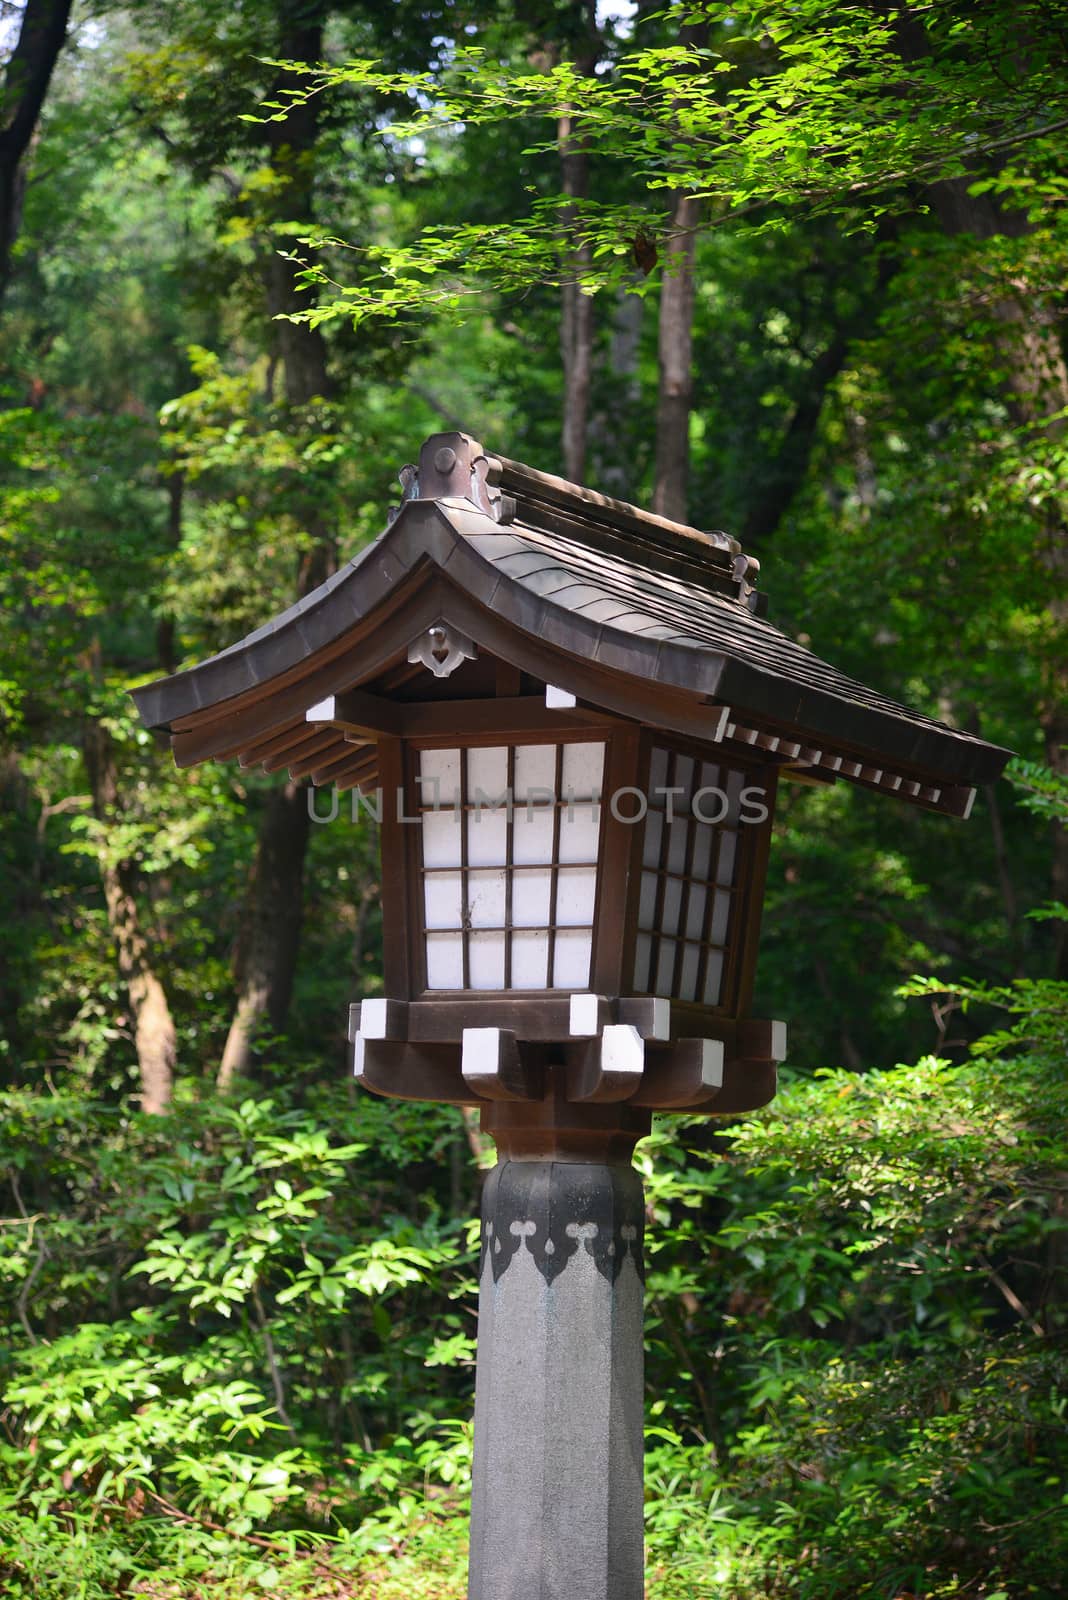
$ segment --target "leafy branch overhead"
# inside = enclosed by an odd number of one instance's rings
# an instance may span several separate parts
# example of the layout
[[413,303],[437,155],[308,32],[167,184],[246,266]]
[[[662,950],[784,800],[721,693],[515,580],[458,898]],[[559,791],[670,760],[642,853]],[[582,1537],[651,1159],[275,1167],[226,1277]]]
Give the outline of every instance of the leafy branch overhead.
[[[641,45],[641,29],[594,75],[572,62],[502,62],[482,46],[458,45],[434,71],[397,72],[370,58],[313,68],[294,62],[271,62],[287,76],[283,93],[263,103],[259,119],[282,122],[319,95],[368,94],[382,104],[381,138],[409,153],[415,173],[432,168],[467,130],[517,124],[532,158],[555,156],[560,118],[571,118],[593,163],[625,172],[626,202],[539,192],[526,213],[498,222],[421,229],[408,244],[346,242],[362,268],[352,281],[337,278],[321,257],[344,241],[303,230],[304,282],[330,291],[308,318],[395,316],[404,310],[456,309],[487,284],[509,292],[539,283],[561,283],[574,268],[576,235],[590,246],[582,284],[589,293],[627,279],[636,238],[669,229],[668,191],[684,190],[706,202],[699,229],[721,228],[743,220],[751,230],[781,230],[797,215],[832,217],[845,232],[878,232],[883,217],[923,212],[929,185],[959,181],[1040,223],[1067,192],[1061,154],[1068,117],[1068,45],[1049,8],[1041,4],[975,6],[940,0],[919,9],[877,4],[833,8],[812,0],[788,7],[761,0],[743,6],[674,4],[658,20],[681,29],[700,24],[709,44]],[[558,224],[564,206],[570,207],[567,238]]]

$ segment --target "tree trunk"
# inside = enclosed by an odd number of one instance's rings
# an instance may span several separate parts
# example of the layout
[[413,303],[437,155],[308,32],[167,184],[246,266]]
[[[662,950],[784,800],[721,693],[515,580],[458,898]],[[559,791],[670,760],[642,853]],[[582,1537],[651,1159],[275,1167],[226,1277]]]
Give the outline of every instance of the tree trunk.
[[[593,346],[593,297],[582,292],[582,280],[591,263],[590,243],[575,235],[577,208],[569,204],[561,209],[561,222],[569,246],[561,297],[560,346],[564,379],[563,411],[561,436],[564,476],[572,482],[581,483],[585,476]],[[575,130],[572,116],[564,115],[557,122],[563,192],[570,198],[580,200],[588,195],[588,157]]]
[[66,40],[72,0],[25,0],[18,38],[0,81],[0,301],[3,297],[11,274],[11,254],[20,225],[25,178],[24,158],[31,145],[58,55]]
[[[564,382],[561,440],[564,476],[571,481],[581,483],[586,473],[594,330],[593,297],[582,292],[582,284],[592,261],[591,244],[583,237],[579,204],[589,194],[589,157],[582,133],[567,107],[558,119],[557,134],[562,190],[568,201],[560,209],[560,221],[564,242],[564,279],[561,292],[560,345]],[[570,54],[577,71],[586,76],[593,76],[600,54],[601,44],[598,30],[595,0],[584,0],[560,13],[567,41],[554,41],[549,48],[550,58],[558,60],[561,49]]]
[[652,509],[658,514],[682,523],[688,519],[689,430],[693,386],[692,343],[695,290],[694,263],[699,201],[681,190],[675,197],[670,233],[666,242],[658,330],[658,361],[659,377],[656,434],[656,459]]
[[594,481],[603,492],[625,501],[635,497],[635,453],[633,449],[636,422],[641,412],[641,386],[639,374],[639,355],[645,303],[642,297],[623,288],[619,291],[612,319],[608,355],[611,386],[603,405],[591,419],[589,434],[593,458]]
[[276,1032],[284,1026],[290,1002],[298,952],[303,900],[303,870],[310,828],[306,785],[292,780],[269,792],[261,823],[256,854],[242,914],[237,957],[237,1002],[218,1072],[217,1087],[224,1092],[230,1088],[235,1077],[248,1076],[256,1033],[265,1018]]
[[[315,151],[319,133],[319,100],[316,96],[291,111],[284,122],[265,125],[270,163],[275,179],[270,217],[275,223],[314,221]],[[293,407],[330,394],[325,341],[321,330],[283,320],[271,322],[278,356],[282,366],[286,401]],[[314,65],[323,59],[323,34],[326,6],[315,2],[297,10],[297,19],[292,18],[285,0],[279,0],[279,50],[283,59]],[[278,252],[289,249],[292,241],[280,237],[272,240],[266,264],[266,298],[272,320],[309,308],[309,295],[298,288],[299,267]],[[305,79],[282,71],[274,83],[274,98],[287,88],[304,88]]]
[[[235,1008],[217,1075],[217,1088],[225,1093],[237,1077],[249,1075],[255,1038],[265,1018],[276,1032],[284,1027],[293,988],[303,911],[303,870],[310,829],[306,785],[291,781],[271,790],[267,796],[241,917],[235,968],[237,987]],[[314,99],[279,124],[267,124],[271,165],[279,181],[272,213],[277,220],[312,221],[314,216],[314,155],[318,132],[318,101]],[[286,403],[294,409],[331,393],[325,341],[320,331],[299,323],[272,321],[277,357],[282,366]],[[300,561],[295,581],[298,598],[304,597],[328,577],[336,565],[333,541],[314,486],[293,508],[313,542]],[[322,59],[324,7],[314,5],[294,24],[281,6],[279,52],[283,59],[315,64]],[[296,286],[296,267],[276,252],[285,242],[278,240],[267,258],[264,277],[268,314],[273,319],[308,305]],[[283,88],[289,75],[282,73],[275,87]]]
[[[120,972],[125,982],[134,1023],[134,1037],[140,1077],[142,1110],[153,1115],[165,1112],[171,1102],[176,1061],[176,1032],[163,985],[156,973],[141,925],[135,891],[138,875],[135,863],[129,859],[112,860],[105,849],[101,857],[101,873],[109,924],[116,947]],[[84,754],[94,813],[102,823],[116,820],[121,810],[114,746],[106,727],[95,721],[84,730]]]

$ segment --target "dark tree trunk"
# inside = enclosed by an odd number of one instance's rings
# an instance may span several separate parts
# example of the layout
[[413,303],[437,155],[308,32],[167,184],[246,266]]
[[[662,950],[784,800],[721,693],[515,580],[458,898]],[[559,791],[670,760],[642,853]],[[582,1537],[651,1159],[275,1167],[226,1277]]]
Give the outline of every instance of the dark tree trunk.
[[[315,151],[319,133],[319,99],[315,96],[289,113],[284,122],[266,124],[270,163],[276,180],[272,218],[276,223],[314,221]],[[300,406],[317,397],[328,397],[331,387],[327,371],[326,346],[321,330],[283,320],[272,322],[277,357],[282,363],[285,398],[290,405]],[[322,61],[325,6],[315,3],[299,9],[294,19],[282,0],[279,9],[279,49],[283,59],[312,64]],[[278,252],[290,249],[293,241],[278,237],[271,242],[266,265],[266,297],[271,319],[308,309],[310,297],[297,286],[298,267]],[[287,87],[304,87],[303,78],[282,72],[274,84],[274,98]]]
[[[303,912],[304,864],[310,829],[306,785],[291,781],[269,791],[262,815],[256,849],[241,915],[235,967],[236,1005],[217,1074],[217,1087],[224,1092],[252,1067],[255,1037],[265,1020],[275,1032],[284,1028],[293,988]],[[271,165],[279,180],[273,211],[276,220],[311,221],[314,216],[314,155],[319,131],[318,102],[314,99],[278,124],[267,124]],[[281,363],[286,403],[296,409],[331,393],[325,342],[319,330],[285,320],[272,322],[276,358]],[[300,560],[295,586],[299,598],[309,593],[330,575],[335,565],[333,541],[314,484],[293,506],[312,543]],[[279,55],[284,59],[312,63],[322,60],[324,7],[313,5],[295,22],[280,8]],[[274,240],[264,266],[267,312],[272,319],[308,306],[296,284],[296,267],[277,253],[286,241]],[[282,74],[275,89],[284,87],[288,75]]]
[[[589,243],[575,235],[577,208],[569,204],[561,209],[562,224],[569,246],[561,297],[560,346],[564,380],[563,411],[561,437],[564,477],[580,484],[585,476],[593,348],[593,298],[582,292],[582,279],[591,262]],[[558,131],[563,192],[572,199],[584,199],[588,193],[588,159],[569,115],[559,118]]]
[[658,331],[658,391],[655,475],[652,508],[656,513],[680,522],[688,520],[689,430],[693,385],[692,354],[695,287],[694,261],[699,202],[692,196],[680,191],[675,198],[670,232],[665,247]]
[[[138,873],[135,862],[127,859],[113,860],[104,848],[100,864],[108,921],[117,950],[119,970],[126,986],[134,1025],[134,1038],[140,1078],[142,1110],[155,1115],[165,1112],[171,1102],[176,1061],[176,1033],[163,984],[156,972],[141,924],[137,901]],[[122,811],[113,742],[105,726],[95,721],[85,729],[83,749],[94,813],[102,823],[117,821]]]
[[[558,119],[557,132],[562,191],[568,201],[561,207],[560,219],[564,242],[564,278],[561,293],[560,345],[564,382],[561,440],[564,477],[581,484],[586,472],[594,336],[593,297],[582,292],[582,284],[592,260],[590,243],[583,237],[578,203],[589,195],[589,159],[581,128],[567,108]],[[601,51],[594,0],[586,0],[571,9],[575,41],[570,47],[574,65],[582,75],[592,76]],[[559,46],[550,46],[550,56],[557,57]]]
[[18,39],[5,68],[0,86],[0,297],[2,301],[11,273],[11,254],[20,225],[25,178],[24,159],[33,139],[55,64],[66,39],[72,0],[25,0]]
[[641,412],[641,386],[639,374],[640,345],[645,305],[643,298],[624,289],[619,291],[612,319],[608,355],[611,384],[604,403],[591,418],[589,435],[593,454],[594,481],[603,492],[625,500],[633,500],[635,493],[635,462],[632,447],[634,425]]
[[228,1090],[236,1077],[249,1075],[256,1034],[265,1019],[275,1031],[284,1027],[290,1002],[298,952],[303,898],[303,869],[310,828],[306,788],[302,783],[291,781],[269,792],[262,818],[254,863],[244,906],[237,950],[237,1002],[216,1079],[220,1092]]

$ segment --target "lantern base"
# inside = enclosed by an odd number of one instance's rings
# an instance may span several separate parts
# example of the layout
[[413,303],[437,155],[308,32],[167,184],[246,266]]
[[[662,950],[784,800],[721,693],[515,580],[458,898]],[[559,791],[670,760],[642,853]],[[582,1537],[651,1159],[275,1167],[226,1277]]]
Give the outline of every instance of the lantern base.
[[497,995],[488,991],[457,998],[406,1000],[378,997],[351,1005],[349,1027],[355,1077],[365,1089],[388,1098],[474,1105],[485,1110],[509,1101],[525,1108],[547,1100],[558,1105],[561,1093],[576,1109],[626,1104],[636,1113],[648,1109],[730,1116],[766,1105],[776,1094],[776,1064],[786,1057],[786,1028],[781,1022],[726,1018],[707,1009],[651,997]]
[[649,1114],[630,1109],[624,1114],[571,1116],[569,1128],[521,1128],[511,1106],[501,1102],[482,1114],[498,1142],[501,1157],[484,1190],[480,1289],[469,1600],[641,1600],[643,1593],[643,1197],[641,1181],[629,1163],[635,1141],[648,1129]]

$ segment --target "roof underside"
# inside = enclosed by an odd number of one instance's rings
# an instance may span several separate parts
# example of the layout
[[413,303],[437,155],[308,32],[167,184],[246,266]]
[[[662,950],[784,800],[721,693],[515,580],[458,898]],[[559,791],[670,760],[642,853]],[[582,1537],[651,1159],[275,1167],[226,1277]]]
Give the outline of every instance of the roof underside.
[[383,536],[314,592],[229,649],[191,669],[133,692],[145,723],[170,733],[178,763],[231,758],[345,787],[374,785],[376,770],[373,740],[354,744],[352,730],[307,722],[306,712],[325,698],[375,681],[380,694],[425,669],[406,665],[410,643],[442,620],[532,677],[570,691],[584,705],[709,741],[719,738],[827,779],[841,776],[945,812],[966,810],[966,790],[998,776],[1010,753],[912,711],[837,671],[760,617],[749,586],[730,582],[740,557],[730,540],[697,548],[651,527],[652,547],[641,524],[584,517],[583,490],[573,489],[571,500],[520,502],[507,523],[463,495],[408,500]]

